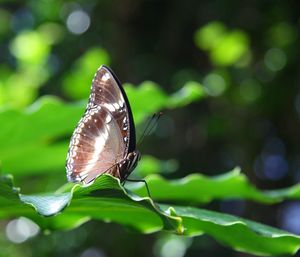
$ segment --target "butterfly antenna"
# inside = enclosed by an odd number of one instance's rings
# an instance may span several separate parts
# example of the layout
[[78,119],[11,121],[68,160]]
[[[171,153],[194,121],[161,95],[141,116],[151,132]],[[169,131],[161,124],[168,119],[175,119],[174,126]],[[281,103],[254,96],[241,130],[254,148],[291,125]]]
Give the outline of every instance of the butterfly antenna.
[[159,119],[162,115],[164,113],[161,112],[153,114],[151,118],[149,118],[146,126],[143,132],[141,137],[140,137],[138,142],[137,145],[140,145],[143,140],[144,140],[145,136],[148,136],[152,132],[156,125]]

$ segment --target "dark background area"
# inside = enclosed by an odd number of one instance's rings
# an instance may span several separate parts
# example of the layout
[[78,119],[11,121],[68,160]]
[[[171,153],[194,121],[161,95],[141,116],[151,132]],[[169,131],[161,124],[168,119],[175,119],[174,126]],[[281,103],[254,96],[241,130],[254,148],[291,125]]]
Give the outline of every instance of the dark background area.
[[[117,1],[77,1],[42,0],[38,1],[2,1],[0,8],[0,102],[1,106],[12,105],[22,110],[40,96],[50,94],[71,101],[88,98],[90,76],[105,59],[122,82],[128,82],[137,85],[147,80],[155,81],[165,91],[170,94],[180,88],[188,81],[197,81],[207,88],[209,96],[202,101],[193,103],[186,107],[174,110],[163,110],[164,114],[160,120],[154,133],[147,137],[139,147],[143,154],[149,154],[161,159],[177,159],[178,171],[164,175],[168,178],[179,178],[194,172],[199,172],[209,175],[221,174],[239,165],[254,185],[261,189],[274,189],[290,186],[300,181],[300,132],[300,116],[299,3],[295,1],[142,1],[133,0]],[[114,224],[108,224],[92,221],[70,232],[56,232],[49,235],[40,235],[22,244],[14,244],[7,241],[3,233],[0,244],[11,251],[11,256],[71,256],[92,257],[115,256],[250,256],[223,247],[207,236],[183,239],[164,234],[141,235]],[[234,214],[300,234],[300,203],[295,201],[269,206],[237,200],[213,201],[206,208]],[[196,33],[216,22],[223,27],[226,35],[239,31],[243,36],[240,44],[244,47],[239,56],[223,63],[222,56],[239,47],[234,40],[213,56],[216,41],[212,41],[210,47],[203,47],[204,36]],[[14,50],[14,42],[28,31],[49,36],[47,45],[42,40],[38,46],[21,40],[27,47],[26,53],[42,48],[36,58],[30,59]],[[78,64],[78,60],[92,48],[101,48],[105,53],[101,55],[103,59],[95,59],[86,70]],[[183,252],[171,255],[162,250],[168,246],[166,242],[174,242],[182,245]],[[14,94],[19,88],[8,79],[13,74],[20,75],[19,82],[24,84],[24,90]],[[23,75],[29,69],[31,73],[30,80],[37,81],[33,86],[27,86]],[[79,85],[74,85],[79,94],[70,93],[70,81],[74,78]],[[87,71],[87,80],[77,80],[76,73]],[[143,128],[138,127],[139,134]]]

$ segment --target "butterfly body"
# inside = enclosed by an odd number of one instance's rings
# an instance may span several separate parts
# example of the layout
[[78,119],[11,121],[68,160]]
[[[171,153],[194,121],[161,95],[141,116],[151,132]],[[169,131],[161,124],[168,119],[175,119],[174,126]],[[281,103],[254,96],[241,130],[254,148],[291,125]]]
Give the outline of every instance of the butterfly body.
[[71,139],[68,153],[66,167],[68,180],[74,182],[90,183],[97,177],[102,174],[107,173],[119,178],[122,182],[126,179],[136,166],[140,156],[139,152],[136,149],[136,144],[134,123],[132,114],[128,100],[122,86],[117,78],[109,68],[105,66],[101,66],[96,73],[92,83],[90,98],[85,112],[74,131]]

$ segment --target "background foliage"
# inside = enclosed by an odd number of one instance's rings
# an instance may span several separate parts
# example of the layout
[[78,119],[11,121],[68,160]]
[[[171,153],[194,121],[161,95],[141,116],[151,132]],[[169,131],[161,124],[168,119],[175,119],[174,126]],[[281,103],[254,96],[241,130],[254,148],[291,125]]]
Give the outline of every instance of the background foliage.
[[[3,174],[13,174],[16,185],[26,194],[53,191],[66,182],[64,164],[69,137],[84,109],[89,92],[92,77],[99,65],[106,64],[111,66],[122,82],[127,82],[126,88],[136,120],[138,132],[142,132],[145,119],[154,112],[163,109],[164,113],[154,133],[145,139],[139,148],[145,157],[133,175],[140,176],[157,173],[168,179],[180,178],[191,173],[201,172],[207,175],[218,175],[239,165],[254,186],[267,191],[267,195],[254,191],[237,199],[236,195],[226,191],[207,200],[191,198],[185,204],[236,215],[287,230],[296,234],[300,234],[300,206],[297,200],[281,202],[281,198],[297,198],[297,191],[281,192],[272,190],[288,187],[299,182],[299,123],[300,105],[299,82],[299,18],[296,1],[254,1],[250,2],[222,1],[93,1],[67,1],[51,0],[21,1],[1,1],[0,10],[0,143],[0,167]],[[1,221],[0,244],[0,256],[70,256],[94,257],[103,256],[200,256],[252,256],[229,249],[207,236],[191,238],[179,237],[165,233],[142,235],[115,224],[91,221],[71,231],[46,234],[38,233],[38,228],[25,218]],[[31,238],[21,236],[16,232],[21,226]],[[261,203],[278,202],[270,206]]]

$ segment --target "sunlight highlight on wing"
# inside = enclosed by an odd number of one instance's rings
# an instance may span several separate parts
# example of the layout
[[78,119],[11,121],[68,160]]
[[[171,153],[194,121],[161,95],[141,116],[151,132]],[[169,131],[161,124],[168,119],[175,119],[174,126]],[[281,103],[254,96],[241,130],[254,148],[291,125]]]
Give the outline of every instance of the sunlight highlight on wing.
[[105,144],[108,138],[109,134],[110,127],[105,127],[107,128],[102,130],[104,131],[99,131],[99,133],[97,137],[95,138],[94,147],[94,151],[91,160],[91,162],[96,162],[99,158],[99,157],[105,146]]

